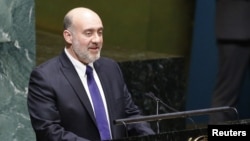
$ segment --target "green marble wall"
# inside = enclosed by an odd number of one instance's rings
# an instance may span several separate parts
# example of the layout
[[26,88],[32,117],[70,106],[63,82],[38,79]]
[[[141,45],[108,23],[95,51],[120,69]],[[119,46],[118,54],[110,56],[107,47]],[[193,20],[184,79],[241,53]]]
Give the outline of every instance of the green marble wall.
[[31,126],[26,103],[28,79],[32,68],[35,64],[35,21],[34,14],[35,16],[34,0],[0,0],[0,141],[34,141],[35,139],[34,133]]

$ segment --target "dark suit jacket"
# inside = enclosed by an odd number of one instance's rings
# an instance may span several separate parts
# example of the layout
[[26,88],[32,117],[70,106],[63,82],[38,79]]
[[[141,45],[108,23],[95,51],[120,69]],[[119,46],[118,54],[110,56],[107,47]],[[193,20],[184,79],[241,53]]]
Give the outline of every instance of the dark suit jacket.
[[221,39],[244,40],[249,40],[250,38],[250,0],[217,0],[216,7],[216,34],[217,38]]
[[[30,78],[28,97],[28,107],[33,128],[34,128],[36,135],[38,141],[57,141],[61,140],[68,141],[82,141],[86,139],[93,140],[100,140],[100,136],[96,125],[93,111],[89,100],[82,83],[73,65],[64,52],[60,56],[56,57],[37,67],[32,72]],[[117,63],[110,59],[106,58],[101,58],[94,63],[94,66],[102,84],[105,95],[110,116],[111,128],[113,139],[124,138],[126,134],[124,126],[114,125],[113,122],[116,119],[139,116],[140,112],[137,106],[133,102],[123,79],[122,73]],[[153,134],[153,132],[146,123],[141,124],[129,125],[128,128],[130,131],[139,135]]]

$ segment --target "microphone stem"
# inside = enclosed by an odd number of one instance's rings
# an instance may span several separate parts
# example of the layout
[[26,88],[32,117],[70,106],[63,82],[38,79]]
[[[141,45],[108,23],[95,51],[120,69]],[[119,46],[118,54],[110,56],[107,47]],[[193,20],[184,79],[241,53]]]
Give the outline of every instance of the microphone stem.
[[[156,109],[156,115],[160,114],[159,113],[159,99],[155,101],[157,102]],[[157,134],[161,133],[160,132],[159,124],[159,120],[158,119],[156,125],[157,123]]]

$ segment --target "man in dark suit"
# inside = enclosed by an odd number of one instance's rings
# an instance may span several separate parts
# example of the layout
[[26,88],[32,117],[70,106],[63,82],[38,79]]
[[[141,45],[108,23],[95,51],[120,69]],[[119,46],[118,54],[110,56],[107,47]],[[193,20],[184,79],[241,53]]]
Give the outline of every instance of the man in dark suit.
[[[247,70],[249,66],[250,56],[250,0],[216,0],[216,34],[218,50],[219,60],[219,70],[217,76],[217,80],[212,98],[212,107],[229,106],[237,108],[238,100],[239,102],[240,92],[241,88],[246,75],[245,75]],[[211,115],[210,119],[210,123],[215,123],[228,121],[237,119],[237,115],[234,111],[230,112],[218,113]]]
[[36,134],[37,141],[60,141],[58,140],[68,141],[104,140],[99,132],[100,130],[97,125],[96,114],[95,109],[88,86],[87,77],[85,73],[87,64],[93,69],[93,74],[101,94],[109,125],[108,129],[112,136],[108,140],[126,137],[128,128],[128,135],[145,135],[154,134],[154,132],[146,122],[134,124],[128,124],[126,128],[120,125],[114,125],[113,121],[117,119],[141,116],[140,111],[133,101],[124,81],[122,73],[117,63],[109,58],[100,57],[103,41],[103,25],[99,16],[93,11],[87,8],[80,7],[70,10],[66,15],[64,19],[64,29],[63,34],[66,44],[64,51],[58,56],[42,64],[34,69],[31,74],[30,78],[28,94],[28,108],[33,128]]

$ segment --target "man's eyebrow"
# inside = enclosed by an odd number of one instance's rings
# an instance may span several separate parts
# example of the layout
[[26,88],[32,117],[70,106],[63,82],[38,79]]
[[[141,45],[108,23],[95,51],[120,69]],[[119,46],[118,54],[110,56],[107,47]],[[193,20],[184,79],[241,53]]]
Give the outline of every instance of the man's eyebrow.
[[[83,31],[93,31],[97,29],[94,28],[88,28]],[[105,29],[102,27],[100,28],[98,28],[97,31]]]

